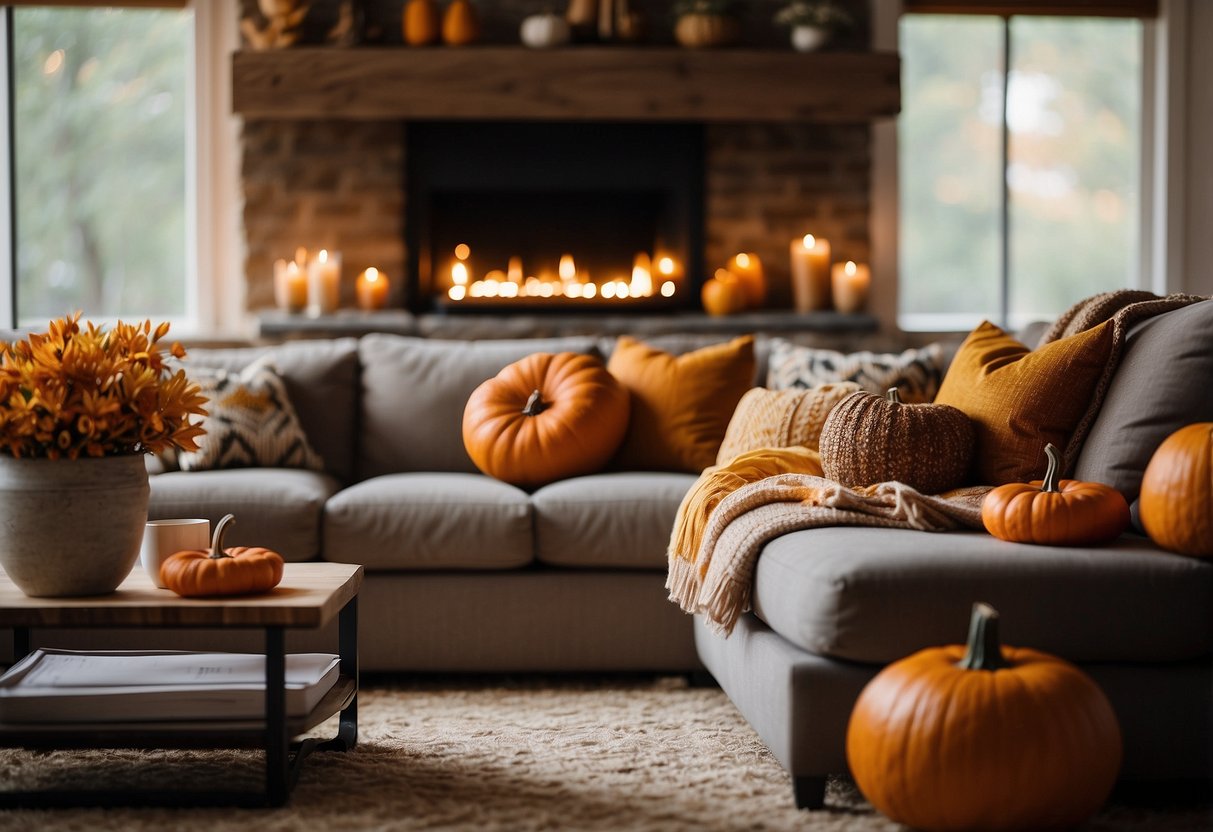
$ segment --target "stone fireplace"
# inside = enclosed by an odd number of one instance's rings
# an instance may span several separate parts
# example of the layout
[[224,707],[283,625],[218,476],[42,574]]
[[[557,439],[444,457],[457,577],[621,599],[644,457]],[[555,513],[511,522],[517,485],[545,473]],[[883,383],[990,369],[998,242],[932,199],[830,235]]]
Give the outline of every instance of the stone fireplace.
[[[559,255],[568,251],[594,279],[627,274],[642,251],[654,272],[659,253],[670,253],[684,278],[668,307],[659,292],[652,308],[696,309],[700,283],[738,252],[756,252],[766,268],[770,308],[791,307],[789,242],[808,233],[829,238],[836,260],[870,261],[871,119],[896,113],[899,101],[897,56],[858,49],[803,55],[772,44],[761,49],[689,50],[667,47],[581,47],[537,51],[493,44],[462,49],[300,47],[272,52],[237,52],[233,64],[235,111],[244,117],[242,171],[248,307],[255,311],[273,306],[273,263],[303,247],[337,249],[343,254],[343,303],[353,304],[353,276],[372,265],[390,276],[390,306],[419,313],[448,306],[454,245],[473,246],[472,275],[509,270],[511,256],[521,256],[523,272],[559,269]],[[530,214],[526,234],[552,227],[551,239],[513,232],[492,240],[496,217]],[[431,162],[453,147],[454,169],[436,169]],[[521,171],[530,194],[506,176]],[[511,158],[498,150],[506,145],[522,149]],[[491,139],[477,148],[466,144],[475,136]],[[585,231],[610,228],[615,239]]]

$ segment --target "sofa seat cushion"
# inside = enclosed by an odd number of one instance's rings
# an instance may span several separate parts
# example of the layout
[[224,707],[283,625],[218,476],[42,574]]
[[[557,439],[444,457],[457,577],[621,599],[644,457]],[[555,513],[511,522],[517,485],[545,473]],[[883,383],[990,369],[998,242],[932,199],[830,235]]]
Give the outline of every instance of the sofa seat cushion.
[[691,474],[647,472],[624,472],[591,475],[563,480],[541,488],[531,498],[535,520],[536,556],[539,561],[552,565],[572,567],[612,567],[663,570],[667,566],[666,550],[679,504],[697,478]]
[[237,517],[224,536],[226,544],[232,546],[263,546],[279,553],[289,562],[312,560],[319,556],[322,515],[325,502],[340,489],[339,483],[330,475],[306,470],[250,468],[191,472],[167,472],[150,478],[149,519],[209,518],[213,530],[217,521],[229,512]]
[[927,646],[964,642],[971,606],[976,601],[988,602],[1001,612],[1004,643],[1047,651],[1077,662],[1182,660],[1208,656],[1213,647],[1213,564],[1164,552],[1143,538],[1127,535],[1104,548],[1064,548],[1008,543],[979,532],[932,533],[895,529],[829,527],[782,535],[766,545],[756,566],[753,604],[756,614],[784,638],[811,653],[864,662],[890,662]]
[[528,565],[533,559],[532,517],[529,496],[520,489],[480,474],[444,473],[386,474],[349,487],[332,498],[325,508],[324,558],[329,561],[362,564],[369,570],[508,569]]

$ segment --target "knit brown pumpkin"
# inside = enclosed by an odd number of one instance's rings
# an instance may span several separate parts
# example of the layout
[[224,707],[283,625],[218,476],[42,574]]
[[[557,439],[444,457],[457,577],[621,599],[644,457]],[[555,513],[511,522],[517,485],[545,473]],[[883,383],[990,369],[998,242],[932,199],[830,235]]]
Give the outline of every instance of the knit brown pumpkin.
[[825,476],[849,487],[860,487],[887,481],[899,481],[927,494],[935,494],[961,485],[968,469],[974,445],[974,430],[968,417],[955,407],[932,404],[902,404],[896,388],[891,388],[885,397],[866,392],[853,393],[838,403],[826,419],[820,438],[820,453]]

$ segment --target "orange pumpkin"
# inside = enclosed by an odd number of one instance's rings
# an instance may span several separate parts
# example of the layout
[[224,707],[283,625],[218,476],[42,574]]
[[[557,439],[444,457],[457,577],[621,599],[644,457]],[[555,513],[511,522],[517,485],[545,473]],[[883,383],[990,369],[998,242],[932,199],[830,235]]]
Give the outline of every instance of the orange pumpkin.
[[1141,487],[1139,509],[1141,523],[1150,538],[1159,546],[1178,553],[1198,557],[1213,557],[1213,422],[1191,424],[1170,435],[1156,450],[1146,468]]
[[223,540],[227,527],[236,519],[229,513],[221,519],[216,527],[210,548],[206,550],[187,550],[175,553],[162,563],[160,573],[161,581],[167,588],[184,597],[240,595],[265,592],[277,585],[282,579],[284,562],[280,555],[270,550],[258,547],[241,547],[223,548]]
[[680,45],[690,48],[706,48],[732,45],[738,40],[741,28],[737,19],[726,14],[709,12],[691,12],[680,15],[675,23],[674,32],[675,39]]
[[882,482],[900,481],[925,494],[936,494],[960,485],[968,469],[975,441],[972,423],[964,413],[948,405],[924,403],[901,403],[898,388],[893,387],[883,397],[864,391],[852,393],[834,406],[824,422],[820,437],[820,451],[824,476],[849,487],[863,487]]
[[442,32],[443,40],[447,45],[456,46],[467,45],[473,43],[478,39],[480,30],[478,17],[475,8],[469,0],[454,0],[447,6],[442,23]]
[[994,489],[983,499],[981,515],[986,529],[994,536],[1006,541],[1057,546],[1088,546],[1104,544],[1116,539],[1129,526],[1130,514],[1126,500],[1120,492],[1104,484],[1074,480],[1058,480],[1059,458],[1057,448],[1050,443],[1044,448],[1048,462],[1044,479],[1026,483],[1008,483]]
[[476,466],[486,474],[519,486],[536,487],[556,480],[600,471],[623,440],[629,418],[629,393],[607,370],[599,358],[577,353],[536,353],[510,365],[475,389],[466,406],[462,426],[465,448]]
[[1122,755],[1121,733],[1114,711],[1099,687],[1079,669],[1059,658],[1031,649],[1001,647],[997,634],[998,613],[985,604],[976,604],[968,644],[926,649],[884,668],[862,691],[851,715],[846,738],[847,759],[858,788],[877,809],[898,823],[925,830],[1069,829],[1099,809],[1116,781]]
[[402,19],[402,29],[405,43],[411,46],[421,46],[437,43],[440,37],[442,17],[436,0],[409,0],[404,8]]
[[719,269],[714,277],[705,282],[701,291],[701,298],[705,311],[711,316],[723,316],[738,313],[745,310],[747,303],[746,290],[734,274],[724,269]]

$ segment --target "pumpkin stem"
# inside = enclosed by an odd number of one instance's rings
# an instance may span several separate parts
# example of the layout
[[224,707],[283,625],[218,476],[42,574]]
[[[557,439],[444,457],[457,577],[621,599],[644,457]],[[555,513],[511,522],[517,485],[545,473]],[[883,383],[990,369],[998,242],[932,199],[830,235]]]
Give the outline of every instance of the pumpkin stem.
[[887,392],[887,400],[892,403],[897,404],[902,404],[899,393],[899,389],[896,387],[890,387]]
[[965,655],[957,667],[968,670],[995,670],[1009,666],[1003,658],[998,629],[999,613],[987,603],[974,603]]
[[523,409],[522,414],[528,416],[535,416],[547,409],[550,405],[541,399],[541,393],[539,389],[534,389]]
[[1047,467],[1042,486],[1042,492],[1055,493],[1059,492],[1058,483],[1060,465],[1060,461],[1057,448],[1051,443],[1047,443],[1045,447],[1045,451],[1047,459]]
[[211,549],[209,556],[212,559],[228,558],[232,556],[226,554],[223,548],[223,540],[227,527],[236,521],[234,515],[229,513],[222,518],[218,523],[213,534]]

